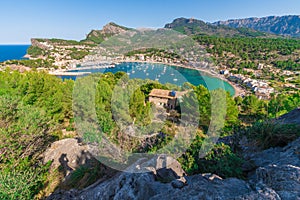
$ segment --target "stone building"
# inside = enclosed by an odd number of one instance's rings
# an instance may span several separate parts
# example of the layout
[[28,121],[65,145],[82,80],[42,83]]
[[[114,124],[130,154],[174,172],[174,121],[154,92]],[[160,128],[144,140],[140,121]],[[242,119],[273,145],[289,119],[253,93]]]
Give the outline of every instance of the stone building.
[[178,104],[178,98],[182,96],[185,93],[183,92],[179,92],[166,90],[158,89],[153,89],[149,95],[149,102],[153,103],[158,106],[164,107],[168,109],[175,109]]

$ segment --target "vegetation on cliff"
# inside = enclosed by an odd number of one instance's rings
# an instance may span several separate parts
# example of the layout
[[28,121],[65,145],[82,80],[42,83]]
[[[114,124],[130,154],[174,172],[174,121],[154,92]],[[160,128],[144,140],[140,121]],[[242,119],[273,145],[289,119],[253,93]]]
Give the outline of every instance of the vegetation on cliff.
[[[5,71],[0,73],[0,111],[0,144],[1,154],[0,167],[2,179],[0,183],[8,187],[0,191],[1,195],[6,198],[31,198],[39,192],[47,179],[47,166],[41,163],[39,156],[47,147],[50,143],[62,137],[61,130],[72,126],[73,120],[72,105],[73,81],[69,80],[64,81],[44,73],[32,72],[21,73],[9,71]],[[225,126],[222,130],[221,135],[232,135],[246,123],[252,128],[246,128],[248,135],[266,146],[268,140],[275,146],[284,144],[282,142],[276,143],[278,137],[282,139],[286,138],[290,140],[298,136],[299,132],[281,125],[276,125],[265,126],[265,131],[260,134],[256,129],[264,126],[255,124],[251,127],[252,122],[268,119],[286,113],[300,105],[300,93],[290,95],[281,95],[274,97],[269,101],[257,99],[254,95],[242,99],[238,98],[234,99],[226,93],[227,106]],[[219,144],[204,158],[199,159],[199,150],[203,144],[203,140],[206,136],[207,129],[210,123],[211,109],[211,95],[216,95],[225,91],[214,91],[210,93],[202,86],[193,86],[199,106],[200,117],[197,136],[187,151],[179,160],[185,170],[191,174],[208,172],[217,173],[223,177],[242,176],[240,169],[242,161],[235,149],[223,144]],[[167,143],[175,136],[177,123],[176,118],[180,116],[180,112],[167,120],[161,132],[165,137],[159,139],[149,148],[139,148],[139,143],[126,142],[124,131],[118,128],[111,111],[112,90],[116,84],[126,80],[120,78],[126,78],[126,74],[122,73],[95,75],[101,77],[97,87],[96,102],[95,106],[99,123],[105,132],[109,135],[111,140],[129,151],[141,151],[154,152]],[[176,89],[172,85],[162,85],[156,82],[149,82],[139,89],[134,91],[132,98],[128,99],[130,112],[126,113],[121,112],[124,106],[120,100],[117,108],[120,112],[117,117],[126,124],[131,124],[133,118],[136,125],[142,127],[149,124],[153,111],[150,103],[144,103],[152,88]],[[129,80],[130,88],[134,88],[139,84],[143,84],[144,80]],[[147,129],[147,133],[155,132],[155,128]]]
[[[294,70],[299,70],[300,65],[298,57],[299,53],[300,45],[300,40],[292,39],[283,39],[277,38],[278,39],[263,38],[228,38],[205,36],[196,36],[193,38],[201,44],[207,46],[207,52],[213,54],[219,64],[225,65],[232,68],[248,68],[257,69],[258,63],[272,64],[276,67],[281,69]],[[232,55],[229,57],[224,55]]]
[[0,92],[0,153],[1,151],[0,164],[1,177],[0,186],[0,195],[2,199],[32,199],[44,186],[47,176],[49,165],[45,165],[41,162],[39,157],[52,142],[60,138],[61,130],[72,117],[71,106],[72,108],[71,100],[72,82],[68,81],[64,82],[52,76],[43,73],[31,72],[22,74],[17,72],[6,71],[0,73],[0,83],[1,87]]
[[233,28],[225,26],[219,25],[213,25],[200,20],[194,19],[179,18],[177,19],[176,19],[171,23],[165,25],[165,28],[169,28],[188,35],[204,35],[208,36],[229,37],[275,37],[270,34],[269,34],[261,32],[246,28]]

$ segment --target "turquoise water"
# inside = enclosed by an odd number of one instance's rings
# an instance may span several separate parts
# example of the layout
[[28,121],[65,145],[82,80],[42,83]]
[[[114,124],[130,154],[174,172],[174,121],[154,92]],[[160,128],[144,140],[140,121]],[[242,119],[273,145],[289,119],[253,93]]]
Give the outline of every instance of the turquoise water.
[[[222,88],[230,92],[231,95],[234,95],[234,88],[227,82],[217,78],[208,75],[201,72],[197,70],[183,68],[161,64],[143,63],[137,63],[134,62],[130,63],[122,63],[117,65],[113,68],[101,69],[80,69],[80,66],[75,70],[68,70],[71,72],[80,72],[105,73],[110,72],[115,73],[119,71],[126,72],[130,78],[134,78],[145,79],[156,80],[163,84],[168,83],[175,84],[181,86],[184,82],[189,82],[194,85],[203,85],[209,89],[209,90],[213,90],[218,88]],[[64,76],[63,79],[70,78],[74,79],[76,77]]]
[[28,50],[29,45],[0,45],[0,62],[2,62],[8,60],[18,60],[23,59],[23,57],[26,53],[27,48]]

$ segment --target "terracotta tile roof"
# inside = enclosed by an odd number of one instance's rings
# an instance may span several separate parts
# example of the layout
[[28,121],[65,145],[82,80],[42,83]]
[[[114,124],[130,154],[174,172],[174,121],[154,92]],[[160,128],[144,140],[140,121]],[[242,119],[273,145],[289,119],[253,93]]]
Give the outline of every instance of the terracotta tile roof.
[[173,96],[171,95],[172,91],[168,90],[158,89],[153,89],[149,95],[149,96],[156,97],[166,98],[170,99],[177,98],[185,94],[185,92],[177,92],[176,90],[175,94],[177,95]]
[[171,91],[167,90],[157,89],[153,89],[149,95],[150,96],[154,97],[169,98],[167,99],[171,98],[175,98],[170,95]]

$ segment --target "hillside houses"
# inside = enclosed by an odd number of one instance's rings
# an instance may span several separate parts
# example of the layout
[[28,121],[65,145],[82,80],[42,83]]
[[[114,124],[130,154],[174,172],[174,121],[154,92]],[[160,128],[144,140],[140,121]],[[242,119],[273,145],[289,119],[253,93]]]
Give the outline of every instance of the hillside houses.
[[269,99],[271,94],[275,92],[274,88],[270,87],[267,82],[266,82],[262,80],[257,80],[249,78],[246,77],[240,74],[236,74],[238,75],[230,75],[228,78],[229,80],[240,84],[245,86],[246,87],[251,89],[256,95],[259,99]]

